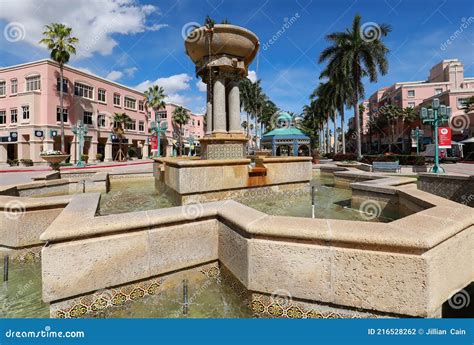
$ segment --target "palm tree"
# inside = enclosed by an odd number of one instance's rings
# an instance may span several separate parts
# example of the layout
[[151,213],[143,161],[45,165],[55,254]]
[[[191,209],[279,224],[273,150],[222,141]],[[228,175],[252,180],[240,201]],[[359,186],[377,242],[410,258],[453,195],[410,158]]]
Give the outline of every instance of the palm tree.
[[378,78],[378,73],[385,75],[388,70],[388,61],[386,56],[389,50],[380,38],[387,36],[391,29],[389,25],[383,24],[376,26],[375,37],[368,37],[361,24],[361,15],[356,15],[353,20],[351,28],[345,31],[332,33],[325,37],[332,43],[319,55],[319,62],[328,61],[327,70],[333,73],[338,73],[340,66],[345,66],[349,71],[351,87],[353,94],[351,101],[354,112],[356,130],[357,154],[358,158],[361,158],[361,147],[360,120],[358,116],[358,101],[364,97],[364,87],[362,83],[362,78],[368,75],[370,82],[376,82]]
[[157,85],[153,85],[148,88],[149,89],[144,92],[145,99],[144,97],[144,104],[147,109],[152,108],[155,114],[155,122],[156,120],[156,112],[161,109],[163,109],[167,106],[164,100],[167,97],[163,88],[163,87]]
[[121,161],[125,160],[126,155],[123,153],[122,146],[124,134],[124,131],[126,124],[131,122],[133,120],[125,113],[115,113],[113,119],[113,131],[117,136],[119,139],[119,150],[116,155],[115,159]]
[[402,118],[402,109],[395,105],[389,104],[385,106],[384,106],[381,111],[381,116],[385,117],[390,127],[391,131],[391,138],[389,147],[389,151],[392,152],[392,147],[395,143],[395,127],[398,121],[398,120]]
[[[262,115],[263,109],[267,98],[263,92],[261,86],[261,80],[258,80],[254,83],[247,78],[240,82],[239,88],[241,91],[241,106],[247,114],[247,123],[250,123],[250,118],[254,119],[255,139],[255,146],[257,143],[257,133],[258,123]],[[249,136],[250,126],[247,129],[247,136]]]
[[[330,141],[331,139],[329,127],[329,122],[332,117],[334,124],[336,123],[335,117],[336,109],[336,95],[333,80],[329,80],[328,82],[324,83],[320,83],[317,89],[313,92],[312,97],[318,97],[318,107],[321,112],[326,115],[326,141],[327,139],[326,148],[326,152],[329,153],[331,144]],[[334,143],[334,150],[336,145],[336,137]]]
[[45,30],[43,33],[44,38],[39,41],[40,44],[45,44],[50,51],[50,58],[58,63],[60,71],[60,85],[59,89],[60,95],[60,111],[61,141],[61,151],[65,153],[64,121],[63,114],[63,71],[64,65],[68,63],[71,55],[76,53],[76,49],[74,44],[78,43],[78,38],[71,36],[72,32],[72,28],[66,26],[60,23],[53,23],[49,25],[45,25]]
[[190,116],[188,110],[181,106],[177,106],[179,107],[176,107],[172,114],[173,122],[179,126],[179,145],[178,156],[182,155],[182,127],[188,123],[190,119]]

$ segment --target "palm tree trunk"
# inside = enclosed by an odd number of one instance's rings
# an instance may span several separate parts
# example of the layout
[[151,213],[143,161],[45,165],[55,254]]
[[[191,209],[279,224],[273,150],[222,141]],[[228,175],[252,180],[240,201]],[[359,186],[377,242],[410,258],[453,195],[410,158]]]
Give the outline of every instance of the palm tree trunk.
[[357,59],[353,60],[352,68],[353,72],[354,88],[354,112],[356,131],[356,149],[357,159],[358,159],[362,158],[361,147],[360,123],[358,104],[358,99],[359,97],[357,87],[357,81],[358,83],[360,77],[359,72],[359,65]]
[[181,156],[182,154],[182,124],[180,124],[179,127],[180,128],[179,135],[179,151],[178,156]]
[[65,147],[65,142],[64,127],[63,108],[63,67],[64,66],[60,65],[60,113],[60,120],[61,140],[61,151],[66,154]]
[[250,133],[250,117],[248,112],[246,112],[247,114],[247,129],[246,127],[247,133],[247,137],[249,137]]
[[338,112],[334,111],[333,121],[334,129],[334,140],[333,147],[334,153],[337,153],[337,140],[338,142],[337,135],[337,113]]
[[329,112],[327,116],[326,127],[326,153],[329,153],[330,151],[330,132],[329,125],[330,119]]
[[341,114],[341,125],[342,139],[341,137],[342,143],[342,153],[344,154],[346,153],[345,142],[345,134],[344,136],[345,130],[345,120],[344,107],[342,107],[340,112]]

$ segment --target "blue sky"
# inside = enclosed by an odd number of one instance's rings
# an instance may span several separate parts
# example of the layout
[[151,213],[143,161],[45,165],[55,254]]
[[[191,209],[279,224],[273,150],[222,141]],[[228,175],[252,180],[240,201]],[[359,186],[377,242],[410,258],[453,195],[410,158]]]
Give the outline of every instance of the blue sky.
[[[474,2],[461,0],[446,1],[394,0],[333,0],[329,1],[303,0],[238,0],[180,0],[149,1],[117,0],[77,0],[74,7],[69,0],[0,0],[0,23],[3,33],[0,37],[0,66],[6,66],[48,57],[48,52],[37,44],[44,24],[55,21],[63,22],[71,26],[81,41],[77,56],[71,61],[72,65],[132,87],[144,87],[156,81],[164,86],[172,101],[182,103],[198,113],[203,110],[206,95],[199,89],[198,81],[194,75],[194,66],[184,52],[182,28],[192,22],[202,23],[207,14],[219,21],[225,18],[235,24],[245,26],[257,34],[263,47],[287,23],[293,22],[278,39],[261,50],[257,58],[250,67],[253,76],[257,75],[262,81],[264,90],[281,109],[300,112],[314,88],[319,82],[318,77],[323,66],[317,64],[318,55],[328,45],[324,35],[330,32],[343,30],[350,25],[355,13],[362,14],[362,22],[388,23],[394,29],[385,40],[390,50],[388,75],[380,77],[378,83],[370,84],[366,80],[366,97],[381,86],[388,86],[397,81],[424,80],[431,66],[446,58],[459,58],[465,63],[465,75],[474,76]],[[455,39],[449,39],[457,30],[463,30]],[[442,46],[448,39],[451,43],[444,50]]]

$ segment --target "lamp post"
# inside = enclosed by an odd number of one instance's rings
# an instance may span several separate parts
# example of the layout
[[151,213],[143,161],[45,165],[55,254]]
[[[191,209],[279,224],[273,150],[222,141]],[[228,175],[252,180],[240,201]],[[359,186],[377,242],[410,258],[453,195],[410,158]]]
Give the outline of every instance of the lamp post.
[[189,147],[189,156],[192,156],[192,151],[194,148],[195,139],[194,138],[191,134],[188,139]]
[[76,167],[82,168],[86,165],[84,161],[82,161],[82,154],[84,146],[85,138],[86,133],[87,134],[88,130],[87,126],[82,123],[82,121],[78,120],[76,124],[73,126],[72,131],[76,136],[78,138],[79,144],[79,156],[78,160],[76,164]]
[[428,109],[422,106],[420,114],[423,124],[427,123],[431,125],[433,129],[434,133],[435,143],[435,162],[434,166],[429,171],[435,173],[445,172],[444,168],[440,167],[439,162],[438,132],[438,125],[448,121],[451,114],[451,108],[444,105],[440,105],[439,98],[434,98],[432,102],[432,108]]
[[151,131],[157,134],[157,151],[155,155],[157,157],[161,157],[161,143],[160,136],[161,138],[161,133],[166,133],[166,131],[168,127],[167,121],[163,121],[163,123],[161,118],[158,120],[155,116],[155,120],[151,125]]
[[419,146],[420,138],[422,138],[424,134],[424,131],[419,129],[418,125],[416,128],[411,130],[411,135],[412,139],[416,141],[416,145],[417,155],[419,155]]

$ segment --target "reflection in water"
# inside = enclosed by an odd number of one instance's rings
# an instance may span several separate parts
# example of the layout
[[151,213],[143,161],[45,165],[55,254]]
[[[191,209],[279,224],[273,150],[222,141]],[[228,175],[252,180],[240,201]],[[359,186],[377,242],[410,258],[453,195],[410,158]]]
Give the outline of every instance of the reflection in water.
[[[0,282],[0,317],[7,318],[45,318],[49,317],[49,305],[42,302],[41,295],[41,268],[40,263],[35,263],[21,264],[10,262],[9,279],[7,282]],[[0,262],[2,262],[1,271],[3,275],[3,256]]]

